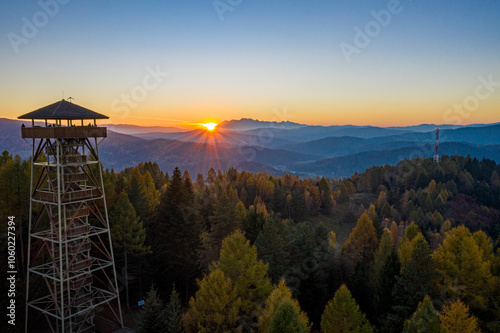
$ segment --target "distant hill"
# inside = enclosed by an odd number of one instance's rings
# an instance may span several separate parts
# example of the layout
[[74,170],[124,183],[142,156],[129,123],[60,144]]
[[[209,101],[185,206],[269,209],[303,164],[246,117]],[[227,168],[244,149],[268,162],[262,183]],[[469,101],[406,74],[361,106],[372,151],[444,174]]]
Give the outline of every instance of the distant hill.
[[288,144],[280,147],[282,149],[289,150],[301,153],[306,153],[328,157],[347,155],[368,151],[378,151],[389,150],[398,148],[414,146],[417,142],[413,141],[394,141],[384,142],[384,140],[369,139],[365,139],[347,136],[340,137],[332,137],[301,143]]
[[[298,162],[291,166],[289,171],[300,173],[307,173],[311,175],[326,175],[332,177],[348,177],[357,172],[362,172],[368,168],[373,166],[394,165],[402,160],[420,157],[429,157],[433,156],[434,150],[434,145],[430,144],[421,145],[383,151],[370,151],[319,160],[312,162]],[[440,144],[440,154],[455,155],[455,154],[463,156],[469,155],[480,159],[487,158],[500,162],[500,145],[484,145],[465,143],[448,142]]]
[[[379,127],[367,126],[360,127],[360,126],[345,125],[341,126],[333,125],[335,126],[307,126],[294,129],[271,129],[275,138],[299,142],[304,142],[322,139],[328,137],[337,137],[348,136],[369,139],[367,138],[372,138],[386,136],[397,135],[405,133],[413,133],[409,130],[404,130],[388,129]],[[255,135],[261,130],[249,130],[242,133]]]
[[292,122],[286,121],[279,122],[273,121],[264,121],[256,120],[248,118],[243,118],[238,120],[223,121],[216,127],[220,128],[234,130],[242,131],[251,130],[262,128],[287,129],[294,129],[309,126]]
[[119,133],[135,135],[135,134],[148,132],[167,133],[180,132],[187,131],[189,130],[184,130],[180,128],[174,127],[150,126],[142,126],[123,124],[104,124],[101,126],[105,126],[109,129]]

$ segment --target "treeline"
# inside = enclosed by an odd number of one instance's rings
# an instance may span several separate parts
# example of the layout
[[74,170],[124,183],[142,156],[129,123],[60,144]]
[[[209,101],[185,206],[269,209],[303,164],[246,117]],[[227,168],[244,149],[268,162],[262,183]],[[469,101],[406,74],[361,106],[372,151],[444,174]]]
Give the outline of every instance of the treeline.
[[[142,331],[180,330],[209,332],[241,329],[276,332],[280,331],[313,331],[334,332],[340,317],[353,331],[416,332],[423,324],[437,331],[459,325],[492,332],[500,330],[500,254],[499,249],[500,166],[492,161],[456,156],[443,156],[439,164],[427,159],[406,160],[395,166],[373,167],[348,179],[306,178],[288,174],[281,177],[232,169],[193,176],[176,168],[171,174],[164,173],[156,163],[149,162],[118,172],[106,169],[103,174],[106,197],[120,282],[125,286],[122,298],[131,307],[149,291],[137,322]],[[0,211],[6,216],[15,213],[27,225],[29,189],[29,162],[4,152],[0,160]],[[345,226],[353,231],[341,239],[335,226]],[[295,320],[297,325],[285,326]]]

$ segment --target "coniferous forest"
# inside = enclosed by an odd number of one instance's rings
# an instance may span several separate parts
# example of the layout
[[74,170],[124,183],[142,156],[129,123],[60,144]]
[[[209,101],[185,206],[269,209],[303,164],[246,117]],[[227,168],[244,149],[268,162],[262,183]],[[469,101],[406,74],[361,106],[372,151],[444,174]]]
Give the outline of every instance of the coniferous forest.
[[[345,179],[305,178],[289,174],[278,177],[265,173],[253,173],[231,169],[225,171],[210,169],[207,174],[192,175],[182,170],[161,170],[156,162],[146,162],[119,172],[106,169],[103,174],[107,205],[126,326],[141,332],[477,332],[500,332],[500,166],[491,160],[457,156],[443,156],[438,164],[430,158],[405,160],[394,166],[374,167]],[[21,268],[26,254],[30,171],[29,161],[4,151],[0,157],[0,210],[3,216],[16,214],[18,225],[18,261]],[[24,302],[24,281],[18,281],[18,305]],[[5,237],[1,237],[2,254],[6,252]],[[6,234],[6,223],[1,223],[1,233]],[[145,305],[138,307],[139,300],[145,300]],[[1,256],[2,265],[6,265],[6,258]]]

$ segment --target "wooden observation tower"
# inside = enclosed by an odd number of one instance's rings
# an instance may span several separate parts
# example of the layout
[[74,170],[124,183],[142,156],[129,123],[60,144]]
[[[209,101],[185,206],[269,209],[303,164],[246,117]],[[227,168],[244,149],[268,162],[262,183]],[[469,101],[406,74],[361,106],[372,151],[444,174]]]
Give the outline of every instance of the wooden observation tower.
[[108,117],[64,100],[55,103],[18,117],[31,120],[31,127],[22,127],[22,138],[30,139],[32,146],[29,227],[26,291],[26,331],[81,332],[92,332],[101,325],[107,325],[106,332],[123,327],[123,322],[103,183],[102,168],[98,150],[99,141],[107,137],[107,128],[97,126],[96,120]]

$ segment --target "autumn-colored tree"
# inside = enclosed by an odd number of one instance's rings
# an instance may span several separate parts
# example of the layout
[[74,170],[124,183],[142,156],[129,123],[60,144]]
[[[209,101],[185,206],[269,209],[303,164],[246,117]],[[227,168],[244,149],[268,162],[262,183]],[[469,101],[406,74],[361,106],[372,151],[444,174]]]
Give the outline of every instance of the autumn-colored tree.
[[336,292],[334,297],[326,306],[321,319],[321,333],[337,333],[352,332],[367,333],[374,332],[369,322],[359,308],[346,285],[342,285]]
[[[458,297],[468,304],[473,309],[486,309],[488,306],[488,297],[493,287],[492,285],[494,281],[490,270],[491,262],[485,259],[483,251],[467,228],[462,225],[448,232],[443,243],[433,255],[439,275],[438,286],[445,299],[454,299]],[[482,244],[483,248],[487,245]]]
[[300,320],[300,316],[299,312],[290,299],[286,299],[281,302],[272,318],[269,328],[266,332],[271,333],[280,333],[284,332],[291,333],[305,333],[309,332],[309,329],[304,322]]
[[376,231],[370,218],[367,213],[363,213],[357,222],[356,226],[354,227],[347,240],[342,247],[342,253],[354,263],[361,261],[366,265],[373,261],[375,251],[377,244],[377,238]]
[[153,178],[149,172],[150,171],[146,171],[146,172],[142,178],[142,184],[144,195],[148,209],[149,213],[153,215],[160,202],[160,195],[161,197],[160,191],[156,190],[155,184]]
[[238,317],[242,303],[238,293],[237,287],[233,283],[230,278],[226,277],[221,269],[214,269],[210,274],[198,282],[199,288],[194,297],[190,298],[189,308],[183,319],[186,332],[203,332],[210,333],[235,331],[238,326]]
[[384,230],[378,246],[377,250],[375,254],[374,265],[374,273],[373,277],[376,282],[380,275],[380,271],[385,263],[388,256],[390,256],[394,249],[393,240],[392,242],[391,233],[388,228],[384,229]]
[[308,328],[309,326],[309,320],[306,313],[302,312],[299,305],[298,301],[292,298],[292,294],[291,290],[287,287],[285,282],[282,278],[279,283],[274,289],[265,302],[265,306],[259,319],[259,332],[267,332],[275,316],[277,311],[281,304],[285,301],[290,301],[296,312],[298,313],[297,326]]
[[443,327],[445,328],[447,332],[474,333],[480,332],[478,325],[477,319],[473,316],[469,314],[469,308],[463,303],[459,299],[444,306],[443,312],[439,314],[439,318]]
[[397,223],[394,221],[393,220],[390,227],[391,237],[395,247],[396,246],[397,246],[398,241],[399,237],[399,229]]
[[237,230],[225,239],[222,244],[219,261],[212,265],[209,269],[212,271],[220,269],[226,277],[230,278],[237,290],[237,295],[241,298],[240,319],[245,323],[249,322],[249,317],[259,312],[261,304],[267,299],[272,290],[271,282],[267,275],[268,265],[257,259],[257,251],[255,246],[251,246],[249,242],[240,230]]
[[429,296],[426,296],[423,301],[419,303],[417,309],[411,318],[411,319],[405,321],[403,333],[446,333],[440,322],[437,311],[435,309]]
[[401,265],[401,270],[403,270],[410,259],[413,251],[419,239],[424,239],[424,238],[418,227],[415,223],[411,222],[405,229],[405,233],[402,239],[399,243],[398,253]]

